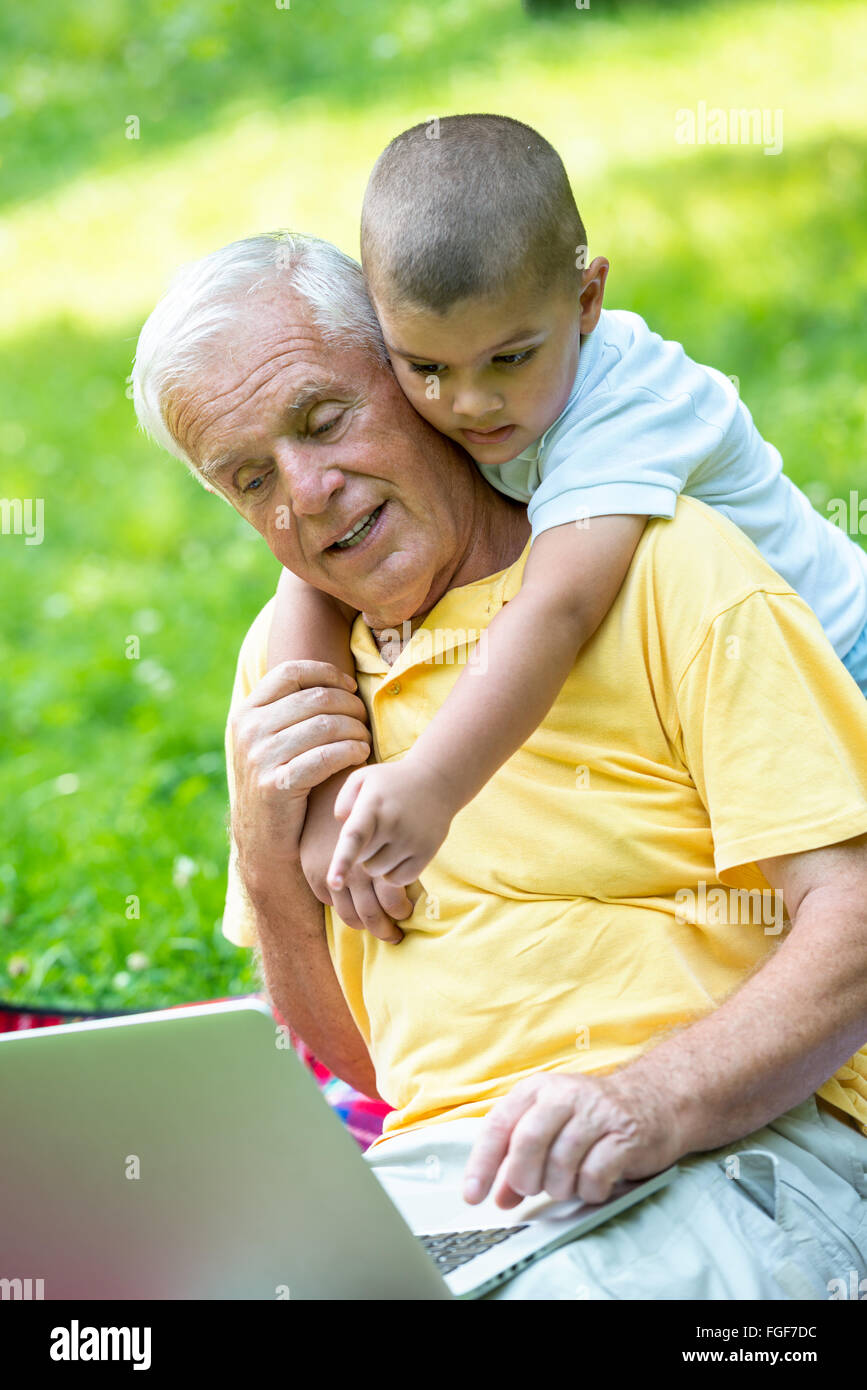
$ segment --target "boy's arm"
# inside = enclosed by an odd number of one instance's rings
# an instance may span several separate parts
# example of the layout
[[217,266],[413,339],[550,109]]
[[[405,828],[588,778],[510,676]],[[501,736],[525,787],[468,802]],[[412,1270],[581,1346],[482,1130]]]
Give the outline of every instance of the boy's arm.
[[449,774],[458,808],[468,803],[507,759],[522,746],[547,715],[581,650],[605,617],[622,585],[648,518],[641,515],[592,517],[585,527],[570,523],[546,531],[532,543],[519,592],[489,624],[478,675],[472,666],[465,669],[443,707],[407,756],[426,761]]
[[268,645],[268,670],[285,660],[312,659],[329,662],[354,678],[355,671],[350,645],[350,629],[356,613],[332,596],[317,590],[284,567],[280,576]]
[[519,593],[497,614],[483,635],[475,658],[463,671],[443,706],[401,762],[350,774],[336,810],[345,820],[327,883],[334,890],[352,864],[363,863],[368,873],[385,876],[393,883],[413,882],[444,839],[451,818],[479,792],[498,768],[529,738],[551,708],[580,650],[606,615],[622,584],[647,520],[643,515],[593,517],[585,527],[572,523],[547,530],[533,542]]
[[[376,881],[360,869],[340,892],[328,892],[326,874],[340,829],[334,817],[334,803],[347,774],[343,772],[310,790],[301,842],[301,862],[307,881],[319,901],[333,907],[344,923],[353,928],[364,928],[381,939],[397,944],[404,934],[395,923],[412,915],[412,903],[402,888]],[[354,664],[350,644],[350,631],[356,612],[332,596],[319,591],[285,568],[281,573],[268,644],[268,670],[285,661],[312,659],[331,663],[354,679]]]

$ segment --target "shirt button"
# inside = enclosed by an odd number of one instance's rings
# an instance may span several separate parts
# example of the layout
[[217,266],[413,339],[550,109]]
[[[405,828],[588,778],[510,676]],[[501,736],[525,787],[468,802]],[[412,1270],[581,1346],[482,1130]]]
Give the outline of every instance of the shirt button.
[[401,687],[399,682],[393,682],[388,688],[388,693],[393,695],[397,695],[400,693]]

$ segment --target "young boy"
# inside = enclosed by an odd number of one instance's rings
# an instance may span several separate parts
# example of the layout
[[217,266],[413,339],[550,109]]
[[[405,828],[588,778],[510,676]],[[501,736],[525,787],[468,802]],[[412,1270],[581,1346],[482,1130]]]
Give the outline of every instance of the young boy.
[[[601,257],[586,265],[586,236],[562,163],[553,148],[530,128],[507,117],[474,115],[443,118],[435,134],[423,124],[397,137],[381,155],[371,175],[362,213],[362,264],[397,381],[421,416],[468,451],[493,487],[529,505],[532,543],[519,593],[493,620],[483,636],[484,661],[464,670],[442,708],[401,761],[358,769],[341,787],[318,789],[304,833],[334,844],[334,813],[343,823],[326,880],[332,896],[352,889],[360,871],[399,886],[413,883],[442,844],[452,819],[543,720],[581,649],[605,616],[619,591],[648,517],[672,517],[681,489],[718,508],[746,532],[770,562],[815,610],[834,646],[867,695],[867,555],[819,514],[783,473],[780,455],[761,438],[728,377],[691,361],[679,345],[661,339],[635,314],[602,309],[608,262]],[[281,580],[269,661],[303,656],[335,661],[351,673],[346,609],[286,573]],[[375,517],[340,543],[361,544]]]

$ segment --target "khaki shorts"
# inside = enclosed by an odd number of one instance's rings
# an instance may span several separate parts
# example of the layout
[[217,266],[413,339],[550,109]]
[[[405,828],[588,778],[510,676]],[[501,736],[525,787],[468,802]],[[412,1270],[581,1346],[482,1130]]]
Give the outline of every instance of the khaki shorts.
[[[812,1097],[762,1129],[723,1149],[684,1158],[673,1183],[586,1235],[544,1257],[489,1294],[490,1299],[714,1300],[867,1299],[867,1137]],[[463,1168],[483,1120],[464,1120],[433,1125],[385,1140],[367,1152],[367,1160],[416,1231],[507,1224],[509,1218],[489,1201],[470,1209],[458,1196]]]

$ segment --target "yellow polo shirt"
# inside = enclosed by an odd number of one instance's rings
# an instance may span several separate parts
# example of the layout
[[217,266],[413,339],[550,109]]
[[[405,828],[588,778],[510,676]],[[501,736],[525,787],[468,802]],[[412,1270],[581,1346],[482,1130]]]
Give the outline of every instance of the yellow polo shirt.
[[[442,1119],[482,1115],[520,1079],[540,1069],[604,1073],[631,1061],[670,1028],[690,1023],[716,1008],[783,938],[782,908],[753,861],[833,844],[867,831],[867,702],[833,652],[815,616],[734,525],[693,498],[679,498],[675,519],[650,521],[613,608],[577,661],[547,719],[453,822],[447,841],[422,876],[423,894],[398,946],[388,945],[326,913],[328,942],[337,975],[374,1064],[380,1093],[395,1109],[384,1126],[386,1135]],[[360,618],[351,643],[380,761],[400,759],[443,703],[478,632],[519,589],[527,551],[508,570],[447,593],[389,669]],[[867,1126],[867,1050],[862,1050],[819,1091],[826,1100]],[[270,603],[257,618],[242,647],[233,699],[243,699],[265,672]],[[237,944],[252,944],[254,928],[232,863],[223,931]],[[538,661],[545,661],[545,633],[538,634]]]

